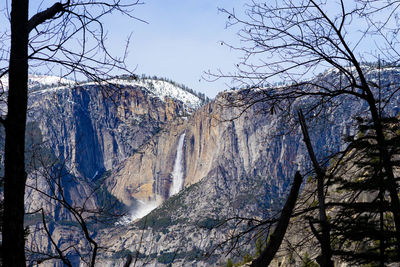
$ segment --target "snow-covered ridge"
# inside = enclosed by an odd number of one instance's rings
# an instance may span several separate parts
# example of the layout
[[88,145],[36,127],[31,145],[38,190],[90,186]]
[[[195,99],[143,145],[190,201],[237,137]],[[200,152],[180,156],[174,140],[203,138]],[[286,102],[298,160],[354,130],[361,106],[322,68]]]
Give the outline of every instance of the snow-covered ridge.
[[[181,101],[183,103],[191,109],[198,109],[203,103],[205,101],[193,93],[189,92],[178,86],[168,81],[164,81],[155,79],[139,79],[135,80],[131,79],[125,79],[116,78],[103,82],[105,86],[113,85],[139,87],[144,88],[151,96],[160,98],[162,101],[166,97]],[[55,76],[35,75],[29,75],[29,87],[32,89],[36,89],[31,93],[36,94],[40,94],[52,92],[69,88],[72,86],[82,87],[89,86],[96,86],[100,84],[93,82],[89,82],[77,83],[71,80]],[[0,79],[6,91],[7,90],[8,84],[8,77],[4,77]]]
[[50,86],[71,85],[72,85],[76,83],[75,81],[60,77],[55,76],[39,75],[29,75],[28,80],[28,84],[29,86],[33,86],[37,85],[41,86],[45,85]]
[[185,104],[191,108],[196,109],[201,106],[203,101],[196,95],[185,90],[175,85],[170,82],[153,79],[141,79],[135,80],[117,79],[117,78],[109,81],[109,83],[127,86],[141,87],[145,88],[148,92],[154,96],[160,98],[162,101],[166,97],[182,101]]
[[[394,66],[381,66],[381,68],[378,68],[378,66],[370,65],[362,65],[360,66],[365,75],[372,75],[378,72],[398,72],[400,71],[400,67]],[[331,67],[318,75],[316,75],[316,77],[321,76],[336,75],[340,74],[340,71],[336,68]],[[345,67],[344,69],[351,73],[354,73],[355,76],[357,76],[357,70],[355,66],[350,66],[352,67]]]
[[[140,87],[145,89],[149,94],[151,96],[159,98],[164,101],[166,97],[169,98],[180,101],[191,109],[198,109],[205,101],[195,94],[188,91],[173,83],[173,82],[155,79],[128,79],[114,78],[102,83],[106,86],[115,85],[123,86]],[[48,75],[41,75],[29,74],[28,83],[31,92],[29,93],[32,95],[51,93],[61,90],[69,89],[73,87],[81,87],[96,86],[100,84],[93,82],[77,82],[64,78]],[[6,75],[0,78],[0,91],[8,91],[8,76]]]
[[[28,85],[31,89],[32,88],[55,87],[58,86],[72,85],[76,83],[75,81],[60,77],[56,76],[48,75],[43,75],[29,74],[28,79]],[[2,89],[5,91],[9,90],[8,89],[8,75],[4,75],[4,76],[0,78],[0,89]]]

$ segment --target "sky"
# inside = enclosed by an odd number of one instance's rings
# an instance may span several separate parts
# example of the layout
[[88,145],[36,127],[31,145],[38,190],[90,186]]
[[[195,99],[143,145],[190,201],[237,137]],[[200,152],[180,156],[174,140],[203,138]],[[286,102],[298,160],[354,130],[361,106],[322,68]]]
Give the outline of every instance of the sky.
[[[236,63],[241,61],[239,53],[230,49],[225,45],[221,45],[221,41],[238,46],[242,46],[236,33],[238,29],[226,28],[227,15],[219,11],[219,7],[229,10],[235,9],[236,13],[243,14],[245,9],[244,5],[252,0],[141,0],[144,4],[137,5],[131,14],[139,19],[137,20],[117,14],[111,14],[103,20],[103,25],[108,33],[107,46],[115,55],[122,54],[128,36],[132,36],[128,48],[129,53],[126,62],[128,69],[139,75],[143,74],[167,78],[189,87],[210,97],[215,97],[219,92],[230,88],[230,80],[219,80],[212,82],[203,79],[207,71],[217,74],[219,69],[225,73],[234,72]],[[52,5],[57,0],[30,0],[30,17],[36,12]],[[2,14],[0,21],[1,28],[8,25],[5,6],[9,5],[10,1],[0,3],[0,10]],[[355,28],[360,27],[357,23],[353,22]],[[134,0],[124,0],[132,3]],[[337,10],[331,10],[334,14]],[[365,42],[368,46],[370,42]]]
[[[217,93],[229,88],[230,80],[219,80],[215,82],[210,82],[203,79],[204,72],[209,71],[216,72],[220,69],[228,72],[232,70],[239,59],[239,54],[232,51],[225,45],[221,45],[221,41],[232,43],[236,42],[236,32],[225,27],[227,16],[218,10],[219,8],[243,10],[244,4],[250,0],[140,0],[144,4],[137,5],[131,14],[140,20],[135,20],[116,13],[104,17],[103,25],[107,33],[107,46],[114,55],[122,55],[124,50],[127,38],[131,35],[126,63],[129,70],[139,75],[143,74],[167,78],[214,98]],[[10,9],[10,1],[2,1],[0,5],[1,14],[0,18],[1,32],[9,30],[8,16]],[[43,10],[53,5],[56,0],[30,0],[29,18],[39,10]],[[37,68],[29,70],[37,73],[47,73],[48,70]],[[130,3],[134,0],[125,0]]]
[[133,14],[140,19],[146,21],[146,23],[122,17],[109,17],[106,23],[109,34],[109,41],[113,43],[113,48],[116,52],[123,47],[124,42],[129,34],[132,33],[127,62],[130,69],[135,69],[134,73],[168,78],[185,85],[199,92],[204,93],[210,97],[214,97],[218,92],[229,88],[229,80],[219,80],[215,82],[210,82],[203,79],[204,72],[209,70],[216,73],[218,69],[226,71],[232,70],[240,55],[231,50],[227,46],[221,45],[221,41],[233,43],[237,42],[236,33],[233,29],[226,29],[225,24],[228,16],[220,12],[218,8],[242,10],[246,0],[241,0],[146,0],[144,4],[136,7]]

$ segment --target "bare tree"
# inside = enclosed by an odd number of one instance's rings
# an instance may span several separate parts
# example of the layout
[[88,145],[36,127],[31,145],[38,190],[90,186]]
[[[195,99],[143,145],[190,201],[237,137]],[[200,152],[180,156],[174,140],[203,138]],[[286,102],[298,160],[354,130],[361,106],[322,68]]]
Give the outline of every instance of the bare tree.
[[[321,119],[323,113],[332,112],[345,101],[359,102],[366,107],[363,114],[371,121],[372,129],[375,133],[378,153],[382,163],[382,170],[387,176],[384,183],[388,185],[385,189],[389,196],[390,210],[394,220],[398,257],[400,257],[400,205],[397,180],[392,159],[385,135],[382,119],[388,111],[391,100],[399,94],[400,86],[396,83],[386,86],[385,91],[376,81],[376,67],[362,63],[366,61],[375,61],[381,53],[388,66],[398,65],[399,57],[398,23],[397,15],[400,4],[397,0],[388,2],[363,0],[329,2],[321,0],[289,0],[265,2],[253,0],[248,3],[245,16],[234,11],[222,10],[228,17],[228,27],[239,27],[238,35],[241,41],[239,46],[221,43],[243,53],[242,59],[236,66],[236,73],[208,73],[210,79],[230,78],[239,90],[235,93],[226,94],[229,105],[241,108],[243,112],[260,102],[267,103],[269,112],[294,118],[299,107],[305,111],[305,120]],[[312,78],[326,70],[335,75],[336,79]],[[323,194],[324,183],[319,183],[319,201],[323,201]],[[322,175],[319,165],[316,158],[314,164],[317,177]],[[296,125],[298,120],[292,120]]]
[[27,175],[24,165],[24,145],[28,92],[28,73],[29,65],[33,67],[47,63],[50,69],[55,65],[61,66],[64,71],[63,75],[81,73],[92,80],[99,81],[106,79],[108,74],[114,69],[126,70],[124,63],[124,57],[120,58],[112,57],[105,44],[106,36],[101,20],[105,15],[117,12],[131,17],[132,8],[140,2],[128,0],[125,4],[122,0],[104,1],[89,0],[85,1],[68,0],[64,2],[58,2],[46,9],[41,9],[29,19],[28,14],[29,0],[11,0],[10,26],[10,34],[4,32],[3,36],[6,40],[10,36],[10,45],[3,49],[2,54],[3,58],[9,57],[9,65],[4,67],[0,77],[8,74],[7,116],[0,120],[5,128],[5,150],[4,157],[5,161],[4,188],[3,244],[3,262],[5,266],[25,266],[23,218],[24,220],[24,194]]

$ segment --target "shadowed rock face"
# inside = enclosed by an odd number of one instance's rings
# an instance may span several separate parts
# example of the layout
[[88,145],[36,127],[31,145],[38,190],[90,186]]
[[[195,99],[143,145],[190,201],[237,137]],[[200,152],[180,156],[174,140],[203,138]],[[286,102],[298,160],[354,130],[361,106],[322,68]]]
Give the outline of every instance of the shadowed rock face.
[[132,154],[162,127],[166,122],[170,121],[180,114],[184,114],[185,110],[183,104],[170,99],[162,100],[148,95],[144,89],[128,87],[113,92],[108,98],[104,94],[111,89],[93,85],[66,89],[60,89],[52,93],[38,91],[30,95],[30,119],[38,123],[46,142],[54,151],[57,157],[68,162],[67,167],[72,170],[74,174],[90,178],[94,177],[99,172],[112,169],[117,164]]
[[[149,95],[144,88],[124,87],[118,89],[93,85],[86,85],[73,88],[59,88],[55,90],[41,90],[30,93],[29,121],[35,122],[35,126],[42,136],[41,143],[47,147],[59,164],[63,165],[64,171],[83,182],[65,187],[73,189],[95,180],[102,175],[105,171],[113,169],[116,165],[134,153],[166,124],[177,116],[185,114],[188,108],[178,101],[167,99],[162,100]],[[74,193],[74,201],[79,202],[79,193]],[[106,97],[107,92],[110,96]],[[39,168],[43,166],[35,166]]]

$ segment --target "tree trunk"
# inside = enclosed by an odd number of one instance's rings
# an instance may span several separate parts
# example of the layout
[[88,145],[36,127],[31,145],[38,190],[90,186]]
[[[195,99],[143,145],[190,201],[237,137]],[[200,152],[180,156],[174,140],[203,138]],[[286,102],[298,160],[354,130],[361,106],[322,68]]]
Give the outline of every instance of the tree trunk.
[[[324,187],[325,171],[322,169],[317,160],[312,146],[307,127],[302,110],[299,110],[298,115],[300,122],[301,128],[306,146],[314,168],[317,178],[317,189],[319,212],[319,222],[321,229],[321,236],[316,236],[321,246],[321,256],[317,258],[319,264],[324,267],[333,267],[332,256],[332,251],[330,241],[330,227],[327,220],[326,211],[325,198]],[[319,234],[316,231],[315,233],[317,235]]]
[[252,262],[251,266],[258,267],[264,266],[268,266],[273,259],[280,246],[286,232],[292,212],[295,206],[298,196],[299,191],[302,181],[302,177],[300,173],[296,172],[292,186],[292,187],[282,211],[278,224],[273,233],[270,237],[270,241],[268,243],[266,247],[258,258]]
[[13,0],[11,8],[11,46],[9,68],[8,114],[5,123],[5,153],[4,196],[3,239],[3,266],[26,266],[24,248],[24,196],[26,177],[24,162],[24,146],[27,103],[28,61],[28,12],[29,0]]

